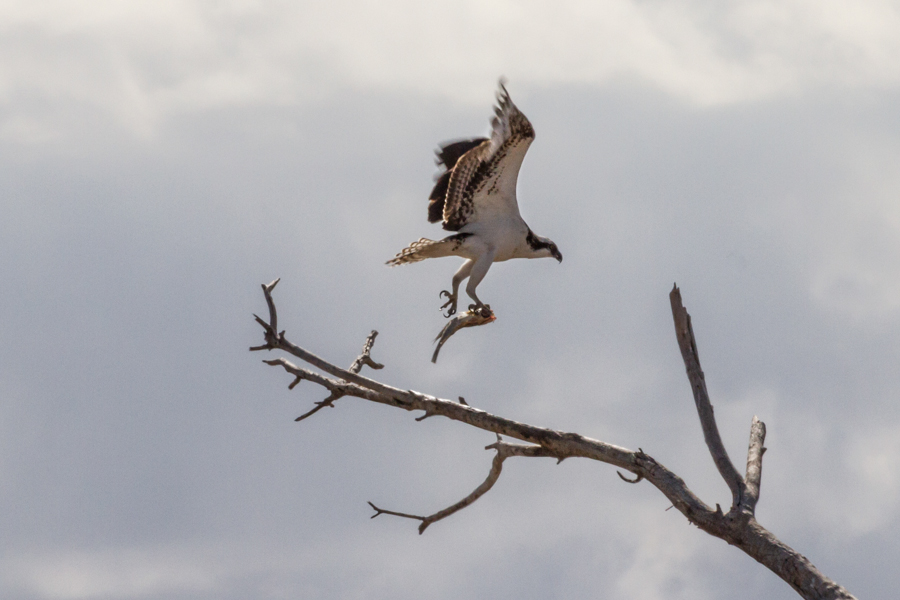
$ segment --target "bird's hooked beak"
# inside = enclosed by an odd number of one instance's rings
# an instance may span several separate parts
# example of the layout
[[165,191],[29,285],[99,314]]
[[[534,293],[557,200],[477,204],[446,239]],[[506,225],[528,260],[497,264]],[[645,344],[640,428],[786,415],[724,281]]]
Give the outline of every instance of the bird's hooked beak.
[[554,246],[552,249],[552,256],[560,263],[562,262],[563,258],[563,257],[560,251]]

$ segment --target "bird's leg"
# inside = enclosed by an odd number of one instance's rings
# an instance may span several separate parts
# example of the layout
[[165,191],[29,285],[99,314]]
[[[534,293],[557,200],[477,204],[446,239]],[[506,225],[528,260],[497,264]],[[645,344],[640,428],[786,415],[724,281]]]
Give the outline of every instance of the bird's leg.
[[475,312],[479,312],[486,317],[492,313],[489,305],[483,303],[476,295],[476,288],[483,279],[493,262],[494,252],[490,251],[482,255],[474,264],[470,274],[466,289],[467,295],[475,301],[475,304],[470,305],[468,309]]
[[472,270],[474,264],[474,260],[468,259],[458,270],[453,277],[452,282],[452,293],[445,290],[440,293],[440,297],[447,297],[447,302],[442,305],[441,309],[447,308],[447,312],[443,315],[448,318],[456,313],[458,296],[458,290],[462,280],[469,276]]

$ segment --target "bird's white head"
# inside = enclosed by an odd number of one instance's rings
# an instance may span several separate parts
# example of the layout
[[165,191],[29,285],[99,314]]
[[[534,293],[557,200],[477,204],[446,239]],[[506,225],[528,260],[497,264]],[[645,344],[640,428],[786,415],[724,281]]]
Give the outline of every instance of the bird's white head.
[[556,244],[548,238],[536,235],[529,230],[527,236],[526,241],[532,252],[533,258],[550,257],[554,258],[561,263],[563,257]]

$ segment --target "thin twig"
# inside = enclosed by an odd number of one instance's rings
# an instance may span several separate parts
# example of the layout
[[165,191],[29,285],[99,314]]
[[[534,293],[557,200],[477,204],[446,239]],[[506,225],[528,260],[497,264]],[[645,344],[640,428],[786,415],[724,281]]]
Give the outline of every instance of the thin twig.
[[619,471],[616,471],[619,477],[624,481],[631,484],[636,484],[643,480],[643,476],[639,474],[636,475],[634,479],[629,479]]
[[333,408],[334,406],[333,402],[344,396],[342,392],[333,391],[330,395],[323,400],[315,403],[315,407],[306,413],[296,418],[295,422],[301,421],[311,416],[324,407],[329,407]]
[[373,330],[367,338],[364,344],[362,352],[352,364],[348,370],[354,373],[358,373],[364,365],[376,370],[382,369],[385,366],[376,362],[372,359],[370,355],[375,339],[379,332]]
[[[366,365],[373,369],[381,369],[385,366],[375,362],[370,355],[375,339],[379,333],[374,329],[369,335],[364,343],[362,352],[354,361],[348,370],[353,373],[357,373],[361,370],[362,366]],[[296,418],[295,422],[301,421],[311,416],[324,407],[334,407],[333,402],[344,396],[344,392],[332,391],[328,397],[321,401],[316,403],[315,407],[306,413]],[[291,388],[302,379],[299,376],[291,386]]]
[[277,311],[271,293],[279,282],[281,278],[277,278],[268,284],[261,284],[269,310],[269,321],[268,323],[261,319],[258,315],[254,314],[255,320],[264,328],[266,344],[250,348],[250,351],[270,350],[276,348],[280,337],[277,328]]
[[383,513],[421,521],[418,531],[420,536],[429,525],[445,518],[469,506],[490,490],[499,478],[502,471],[502,465],[505,459],[511,456],[546,457],[553,455],[543,448],[539,446],[505,443],[498,434],[496,443],[484,447],[487,449],[494,449],[497,453],[492,462],[492,466],[486,479],[474,491],[458,502],[429,516],[421,516],[380,509],[371,502],[368,503],[377,511],[373,518]]
[[377,512],[369,518],[373,519],[378,516],[382,514],[386,514],[400,517],[414,519],[424,521],[427,517],[393,511],[379,508],[370,501],[366,502]]

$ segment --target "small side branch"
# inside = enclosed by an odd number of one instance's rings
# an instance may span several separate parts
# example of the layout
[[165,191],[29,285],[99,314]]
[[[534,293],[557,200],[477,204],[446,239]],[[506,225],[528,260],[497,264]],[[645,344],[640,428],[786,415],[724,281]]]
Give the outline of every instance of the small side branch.
[[298,367],[290,362],[283,358],[262,361],[271,366],[281,366],[289,373],[295,376],[294,381],[288,387],[293,388],[300,382],[305,380],[320,385],[330,392],[329,396],[323,400],[316,403],[314,408],[299,417],[295,421],[303,420],[326,406],[333,407],[333,402],[342,397],[348,395],[375,401],[375,394],[369,390],[347,382],[328,378],[318,373]]
[[764,423],[754,416],[751,427],[745,482],[745,494],[742,503],[751,514],[755,514],[755,507],[759,499],[762,469],[762,458],[765,451],[764,443],[766,434],[766,428]]
[[348,370],[354,373],[359,373],[363,365],[364,366],[368,366],[375,370],[380,370],[385,366],[372,360],[370,354],[375,340],[379,331],[373,330],[367,338],[364,344],[362,352],[352,364]]
[[[347,371],[358,374],[363,366],[368,366],[373,369],[381,369],[385,366],[378,363],[373,360],[370,355],[375,339],[379,333],[374,329],[367,338],[364,344],[362,352],[354,361]],[[306,413],[296,418],[295,422],[301,421],[311,416],[324,407],[334,407],[334,402],[346,394],[338,391],[332,390],[331,394],[323,400],[315,403],[315,407]],[[302,379],[299,377],[288,387],[291,389]]]
[[494,449],[497,453],[492,462],[492,466],[486,479],[474,491],[458,502],[429,516],[421,516],[382,509],[369,502],[367,503],[377,512],[370,518],[374,518],[382,514],[387,514],[421,521],[418,530],[420,536],[429,525],[450,516],[472,504],[491,489],[501,475],[503,461],[510,456],[553,457],[554,455],[541,446],[514,444],[503,442],[498,434],[498,441],[484,449]]
[[425,521],[426,517],[404,513],[383,509],[379,508],[370,501],[366,502],[377,512],[369,518],[373,519],[378,516],[384,514],[423,521]]
[[255,314],[254,315],[255,319],[264,329],[265,344],[259,346],[251,347],[250,351],[270,350],[276,348],[281,340],[283,333],[279,334],[277,330],[277,313],[271,293],[280,280],[280,277],[270,283],[261,285],[266,299],[269,311],[269,321],[268,323]]
[[334,408],[334,402],[345,395],[342,393],[332,391],[330,395],[321,401],[316,402],[314,407],[310,410],[302,415],[295,418],[295,423],[306,419],[325,407]]
[[713,408],[706,388],[705,379],[700,363],[696,340],[692,328],[690,316],[683,305],[679,288],[675,285],[670,293],[670,300],[677,340],[691,385],[705,441],[716,466],[732,493],[732,507],[736,508],[740,505],[743,494],[744,482],[728,456],[716,424]]
[[[282,349],[309,361],[306,353],[289,342],[284,335],[285,331],[277,332],[277,311],[272,296],[272,292],[281,279],[279,278],[268,284],[263,284],[262,287],[269,311],[269,323],[254,313],[254,318],[264,329],[265,344],[259,346],[251,347],[250,351]],[[289,372],[295,375],[294,381],[288,386],[291,390],[303,380],[309,380],[325,387],[331,392],[324,400],[315,403],[314,408],[295,419],[295,421],[302,421],[325,407],[334,407],[334,402],[348,393],[341,387],[347,387],[344,383],[329,379],[305,369],[301,369],[283,359],[263,361],[272,366],[281,365]],[[374,329],[365,340],[361,354],[353,362],[347,372],[357,375],[364,365],[376,370],[381,369],[385,366],[376,362],[371,357],[371,351],[378,333]]]
[[281,366],[289,373],[295,376],[295,380],[288,386],[291,388],[295,387],[300,381],[306,380],[317,384],[327,389],[332,393],[339,392],[345,383],[325,377],[322,375],[306,369],[300,368],[283,358],[267,360],[262,361],[271,366]]
[[630,479],[624,475],[620,471],[616,471],[617,475],[624,481],[631,484],[636,484],[643,480],[643,476],[641,474],[637,474],[634,479]]

